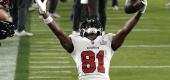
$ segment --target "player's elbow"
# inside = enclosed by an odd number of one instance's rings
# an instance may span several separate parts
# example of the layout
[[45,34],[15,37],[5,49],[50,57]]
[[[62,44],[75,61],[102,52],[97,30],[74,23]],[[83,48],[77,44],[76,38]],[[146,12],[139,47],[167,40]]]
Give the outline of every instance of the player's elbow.
[[129,31],[125,28],[126,29],[122,29],[118,32],[121,36],[125,36],[128,35]]
[[61,42],[62,47],[69,53],[72,53],[74,49],[73,45],[69,43],[65,42]]
[[72,53],[74,49],[74,47],[64,47],[64,48],[68,53]]

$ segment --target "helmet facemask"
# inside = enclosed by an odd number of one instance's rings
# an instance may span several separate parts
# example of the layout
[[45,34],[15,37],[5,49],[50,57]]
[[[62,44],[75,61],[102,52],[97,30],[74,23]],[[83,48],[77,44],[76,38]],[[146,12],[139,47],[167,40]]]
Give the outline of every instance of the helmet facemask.
[[0,21],[0,39],[5,39],[7,37],[12,37],[14,34],[15,27],[13,23],[12,22],[4,21]]
[[94,19],[87,19],[87,20],[83,22],[80,28],[80,34],[82,37],[86,37],[87,36],[90,34],[96,34],[98,36],[102,34],[103,29],[100,23],[98,23],[100,22]]

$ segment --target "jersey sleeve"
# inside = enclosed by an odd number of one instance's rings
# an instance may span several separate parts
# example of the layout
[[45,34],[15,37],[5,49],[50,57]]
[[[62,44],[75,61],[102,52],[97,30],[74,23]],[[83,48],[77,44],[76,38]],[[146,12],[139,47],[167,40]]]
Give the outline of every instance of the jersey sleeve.
[[71,35],[73,34],[69,35],[69,37],[70,37],[73,44],[74,50],[70,53],[74,53],[77,48],[77,46],[80,46],[76,44],[80,41],[79,40],[80,36],[76,35]]
[[115,35],[114,33],[109,33],[105,35],[107,36],[107,38],[110,43],[110,45],[109,45],[112,51],[113,54],[114,52],[114,51],[111,47],[112,42],[113,38]]
[[111,42],[113,38],[115,35],[114,33],[109,33],[105,35],[107,36],[109,41]]

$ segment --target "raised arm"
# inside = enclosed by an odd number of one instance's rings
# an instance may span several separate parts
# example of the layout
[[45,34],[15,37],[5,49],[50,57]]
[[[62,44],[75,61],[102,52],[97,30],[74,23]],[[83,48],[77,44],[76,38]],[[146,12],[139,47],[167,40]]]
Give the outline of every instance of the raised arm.
[[144,1],[143,4],[145,5],[141,10],[134,14],[134,16],[130,19],[128,21],[124,26],[123,28],[119,30],[113,38],[112,41],[112,45],[111,46],[113,50],[117,50],[123,43],[126,37],[129,33],[135,26],[139,20],[141,16],[145,11],[147,4],[147,0],[142,0]]
[[37,4],[38,2],[40,14],[42,15],[44,19],[43,19],[46,24],[48,25],[51,30],[56,36],[59,40],[64,49],[68,51],[67,52],[71,53],[73,50],[74,49],[73,44],[70,37],[69,38],[67,34],[66,36],[66,33],[60,29],[59,25],[54,22],[52,17],[49,16],[46,12],[46,1],[48,0],[44,0],[44,2],[43,2],[40,0],[36,0]]

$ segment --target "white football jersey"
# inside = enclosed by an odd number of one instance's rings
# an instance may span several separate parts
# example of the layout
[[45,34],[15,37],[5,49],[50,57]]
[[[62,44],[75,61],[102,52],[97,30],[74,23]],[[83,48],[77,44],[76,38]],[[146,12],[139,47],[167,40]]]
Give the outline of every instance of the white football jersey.
[[79,36],[71,36],[72,42],[73,42],[74,48],[73,52],[71,54],[76,64],[77,70],[78,68],[79,80],[110,80],[109,76],[109,72],[110,62],[112,56],[114,52],[111,47],[111,43],[113,35],[114,34],[110,34],[112,33],[100,36],[99,36],[93,41],[89,40],[88,38]]

